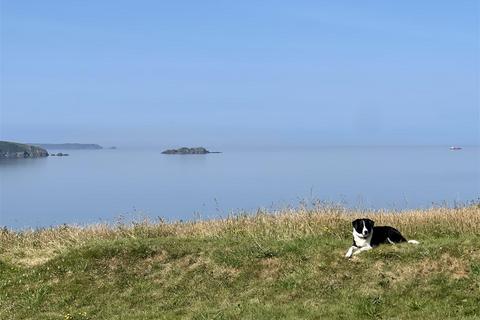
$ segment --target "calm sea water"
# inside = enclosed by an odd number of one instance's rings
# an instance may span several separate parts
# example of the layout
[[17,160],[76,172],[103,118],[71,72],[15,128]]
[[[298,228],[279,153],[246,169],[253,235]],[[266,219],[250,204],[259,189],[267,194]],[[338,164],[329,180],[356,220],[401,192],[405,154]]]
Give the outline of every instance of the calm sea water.
[[162,155],[159,150],[95,150],[67,151],[71,156],[34,159],[5,160],[0,162],[0,225],[16,228],[49,226],[64,223],[87,223],[103,221],[111,222],[121,217],[128,219],[143,216],[177,219],[208,218],[223,216],[235,211],[298,205],[303,200],[310,201],[314,199],[330,202],[340,202],[349,207],[402,209],[468,202],[480,198],[480,148],[472,147],[452,152],[446,147],[327,147],[315,149],[298,149],[257,151],[228,151],[218,154],[180,156],[176,155]]

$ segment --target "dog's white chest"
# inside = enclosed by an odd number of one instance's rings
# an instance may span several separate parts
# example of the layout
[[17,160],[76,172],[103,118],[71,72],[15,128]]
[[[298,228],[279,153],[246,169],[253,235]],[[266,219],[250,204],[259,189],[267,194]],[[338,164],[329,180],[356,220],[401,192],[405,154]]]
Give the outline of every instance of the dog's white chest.
[[357,232],[353,232],[354,242],[355,240],[355,245],[360,248],[362,247],[369,246],[370,246],[370,243],[372,235],[371,234],[366,238],[359,237],[356,233]]

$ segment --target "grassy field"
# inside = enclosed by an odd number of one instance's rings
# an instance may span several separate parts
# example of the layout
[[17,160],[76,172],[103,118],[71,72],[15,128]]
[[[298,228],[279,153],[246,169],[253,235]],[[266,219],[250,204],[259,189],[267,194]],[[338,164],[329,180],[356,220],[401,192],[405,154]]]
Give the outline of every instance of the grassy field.
[[[363,212],[328,206],[311,209],[294,209],[211,221],[183,223],[141,222],[130,225],[95,225],[83,227],[65,226],[43,230],[14,232],[6,229],[0,232],[0,319],[289,319],[480,319],[480,206],[473,205],[456,209],[436,208],[421,211],[393,212]],[[343,257],[351,242],[351,219],[369,216],[379,225],[387,224],[397,227],[407,238],[419,240],[421,245],[386,245],[348,260]]]

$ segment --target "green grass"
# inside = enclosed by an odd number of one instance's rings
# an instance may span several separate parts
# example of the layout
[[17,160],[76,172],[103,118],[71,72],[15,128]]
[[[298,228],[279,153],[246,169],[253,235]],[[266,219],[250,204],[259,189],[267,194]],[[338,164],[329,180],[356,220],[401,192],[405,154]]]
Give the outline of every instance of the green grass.
[[[277,216],[262,215],[201,223],[171,224],[139,224],[132,226],[83,228],[61,227],[47,230],[14,232],[6,230],[0,233],[0,319],[385,319],[480,319],[480,236],[474,224],[452,221],[446,231],[431,234],[429,220],[435,218],[431,212],[425,216],[418,212],[390,217],[369,214],[377,220],[405,221],[406,236],[421,241],[419,246],[405,244],[380,247],[349,260],[343,257],[351,242],[349,221],[353,216],[366,214],[351,212],[291,212]],[[465,209],[440,211],[436,222],[440,228],[448,219],[442,220],[443,215],[478,221],[480,213],[478,206]],[[406,222],[416,224],[408,229]]]

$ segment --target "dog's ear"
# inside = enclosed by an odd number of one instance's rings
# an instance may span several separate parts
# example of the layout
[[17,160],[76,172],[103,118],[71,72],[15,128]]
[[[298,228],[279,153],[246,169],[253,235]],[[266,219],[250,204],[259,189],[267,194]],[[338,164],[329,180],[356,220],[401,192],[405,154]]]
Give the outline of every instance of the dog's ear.
[[353,228],[357,228],[356,227],[361,220],[362,219],[356,219],[352,221],[352,224]]
[[373,220],[369,219],[365,219],[366,224],[370,226],[372,229],[374,226],[375,222]]

